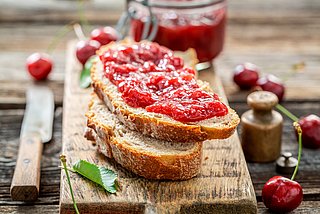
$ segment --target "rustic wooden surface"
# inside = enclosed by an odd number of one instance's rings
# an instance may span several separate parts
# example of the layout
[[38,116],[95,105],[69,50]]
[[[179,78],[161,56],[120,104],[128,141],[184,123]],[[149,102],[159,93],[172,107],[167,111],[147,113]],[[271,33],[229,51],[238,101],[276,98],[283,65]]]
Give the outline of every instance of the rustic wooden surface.
[[[230,213],[236,211],[240,213],[257,213],[256,200],[252,184],[243,154],[238,136],[235,134],[230,138],[223,140],[208,141],[204,143],[202,164],[200,173],[196,178],[185,181],[174,182],[170,181],[151,181],[135,175],[124,169],[119,165],[96,152],[96,148],[91,146],[89,141],[83,138],[83,134],[86,124],[85,114],[92,89],[80,89],[79,84],[79,64],[74,56],[75,48],[75,43],[71,42],[68,46],[67,55],[65,84],[62,153],[69,157],[69,162],[74,163],[81,158],[115,170],[119,177],[121,188],[116,195],[106,194],[101,188],[97,189],[94,185],[75,174],[71,177],[75,191],[75,198],[78,204],[78,208],[85,213],[108,213],[127,212],[148,213],[152,211],[158,213],[168,212],[173,213],[199,213],[200,211],[208,213]],[[62,174],[60,196],[60,213],[69,213],[73,206],[67,181],[63,172]],[[201,74],[208,74],[210,78],[220,96],[225,97],[222,85],[215,76],[212,69]],[[200,78],[206,76],[200,74]]]
[[[14,212],[21,213],[59,213],[59,207],[60,169],[58,168],[59,162],[58,158],[61,153],[62,133],[62,107],[57,107],[55,113],[54,132],[53,141],[45,145],[42,163],[40,191],[40,198],[34,203],[15,202],[11,200],[9,190],[15,164],[17,153],[19,139],[18,138],[24,111],[20,109],[0,110],[0,122],[1,126],[0,133],[1,138],[0,143],[0,185],[0,213],[10,213]],[[301,167],[296,179],[302,184],[304,191],[304,201],[300,207],[293,213],[319,213],[320,199],[320,192],[319,185],[320,179],[319,175],[320,167],[320,158],[317,150],[304,149],[303,152]],[[259,213],[269,213],[261,201],[261,190],[264,183],[271,177],[276,174],[274,165],[273,163],[265,164],[253,164],[248,164],[250,173],[254,186],[258,202],[258,209]],[[285,118],[285,127],[283,135],[283,150],[290,151],[297,156],[297,147],[295,143],[295,137],[291,127],[291,121]],[[297,114],[306,114],[310,112],[320,112],[320,103],[312,103],[308,102],[300,103],[291,102],[284,105]],[[232,106],[237,108],[239,113],[243,113],[248,107],[243,103],[231,103]]]
[[[58,157],[61,152],[62,132],[62,108],[65,55],[66,41],[75,37],[72,33],[68,34],[54,52],[55,68],[47,83],[55,91],[56,109],[53,141],[45,145],[41,173],[40,197],[34,204],[11,201],[9,191],[17,154],[19,135],[25,104],[25,89],[31,81],[24,68],[25,58],[34,51],[45,51],[53,36],[63,25],[77,18],[76,1],[51,0],[47,1],[34,0],[30,1],[20,1],[0,0],[0,129],[0,213],[58,213],[60,176],[59,162]],[[248,108],[245,102],[245,96],[248,92],[239,92],[232,82],[231,73],[235,65],[244,61],[250,61],[257,64],[263,72],[268,72],[284,77],[291,71],[292,64],[304,61],[306,65],[305,71],[294,75],[286,81],[287,96],[284,105],[300,117],[312,112],[320,115],[320,78],[319,74],[320,62],[320,2],[316,0],[273,0],[265,1],[245,0],[241,1],[229,0],[229,18],[225,49],[223,53],[216,61],[216,66],[224,84],[230,104],[241,114]],[[292,213],[320,213],[320,159],[319,150],[304,149],[301,166],[297,179],[302,185],[304,190],[304,200],[300,207]],[[87,13],[90,23],[99,24],[114,23],[122,9],[121,3],[113,4],[109,7],[104,0],[86,1]],[[255,164],[249,163],[248,166],[257,197],[259,213],[269,213],[261,201],[261,190],[265,182],[271,177],[276,174],[274,164]],[[290,151],[296,156],[297,146],[290,121],[286,119],[283,135],[283,151]]]
[[[301,62],[306,62],[306,67],[303,73],[297,73],[286,80],[286,99],[291,100],[320,100],[320,76],[318,75],[320,46],[319,32],[320,26],[320,3],[316,0],[285,0],[279,1],[273,0],[258,2],[254,0],[246,0],[240,1],[230,0],[229,5],[227,37],[224,51],[216,61],[217,66],[221,75],[228,97],[230,101],[243,101],[246,92],[239,93],[237,89],[232,82],[232,70],[239,63],[249,61],[257,64],[261,69],[261,73],[271,73],[285,78],[292,70],[292,65]],[[26,57],[34,51],[45,51],[53,36],[62,26],[73,20],[78,20],[77,1],[70,1],[56,0],[44,1],[34,0],[26,2],[21,0],[17,1],[1,0],[0,17],[0,33],[1,37],[0,46],[0,64],[5,65],[0,76],[0,103],[23,106],[24,100],[24,90],[29,83],[30,79],[26,72],[22,72]],[[86,1],[86,14],[90,22],[96,24],[103,24],[114,23],[114,17],[123,10],[123,1],[113,0],[114,4],[107,5],[103,0]],[[62,103],[64,70],[66,41],[75,37],[71,31],[62,41],[52,55],[55,62],[55,69],[51,76],[50,86],[57,91],[56,96],[56,102]],[[302,89],[306,93],[301,93]]]

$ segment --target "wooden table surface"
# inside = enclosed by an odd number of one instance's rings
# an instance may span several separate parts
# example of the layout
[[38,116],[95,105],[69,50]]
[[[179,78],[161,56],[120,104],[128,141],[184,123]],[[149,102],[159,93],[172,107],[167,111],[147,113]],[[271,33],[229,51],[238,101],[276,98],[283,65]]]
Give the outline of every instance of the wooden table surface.
[[[33,0],[27,1],[18,1],[0,0],[0,149],[0,213],[58,213],[59,199],[60,171],[58,157],[61,151],[62,109],[65,51],[67,41],[76,37],[70,32],[61,42],[52,55],[55,63],[54,70],[47,83],[54,91],[56,104],[53,141],[45,145],[42,163],[41,176],[41,189],[39,199],[33,203],[28,203],[11,201],[9,190],[18,150],[19,134],[25,106],[25,90],[32,81],[25,70],[25,59],[31,53],[37,51],[45,51],[53,36],[62,26],[78,18],[76,1],[51,0],[47,1]],[[320,114],[320,2],[316,0],[285,0],[279,1],[275,0],[263,1],[245,0],[241,1],[229,0],[229,17],[225,49],[215,62],[216,67],[225,87],[231,106],[237,110],[240,115],[248,109],[245,100],[247,92],[239,92],[232,82],[232,70],[236,64],[249,61],[258,65],[263,73],[271,73],[286,79],[286,98],[283,104],[296,115],[301,116],[311,113]],[[301,205],[294,213],[320,213],[320,157],[319,150],[304,149],[299,173],[296,179],[302,185],[304,192],[304,200]],[[86,1],[86,15],[91,23],[96,25],[107,24],[113,24],[122,10],[124,3],[116,0],[112,0],[110,6],[103,0]],[[269,213],[261,201],[261,190],[265,182],[271,177],[276,175],[274,163],[264,164],[248,163],[258,202],[258,213]],[[290,120],[285,119],[282,150],[291,152],[297,156],[297,145]],[[302,62],[306,65],[302,72],[291,75],[293,65]]]

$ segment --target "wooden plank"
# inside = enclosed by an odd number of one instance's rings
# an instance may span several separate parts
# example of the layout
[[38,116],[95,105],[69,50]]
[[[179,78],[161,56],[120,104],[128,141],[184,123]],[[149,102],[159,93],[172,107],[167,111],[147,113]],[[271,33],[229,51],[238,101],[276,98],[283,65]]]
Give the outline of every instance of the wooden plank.
[[[26,93],[25,95],[27,88],[33,83],[30,81],[24,81],[20,80],[12,81],[0,81],[1,88],[0,93],[0,107],[5,108],[11,104],[18,104],[25,105],[26,99]],[[54,97],[55,103],[58,107],[62,105],[63,95],[63,82],[59,81],[48,81],[43,83],[44,84],[50,88],[54,93]]]
[[45,206],[41,205],[37,205],[29,206],[23,205],[25,206],[0,206],[0,213],[17,213],[32,214],[36,214],[51,213],[49,214],[59,213],[59,206],[57,205],[47,205]]
[[[54,1],[56,0],[47,1],[31,0],[27,2],[19,0],[14,3],[10,1],[4,1],[1,6],[0,11],[0,20],[7,22],[42,22],[47,21],[64,23],[72,21],[79,20],[79,1]],[[108,4],[104,1],[84,1],[85,15],[88,20],[98,22],[109,23],[107,24],[115,23],[118,18],[123,10],[126,1],[108,0]]]
[[[219,74],[226,89],[226,93],[231,101],[244,101],[248,92],[239,92],[232,80],[232,71],[238,63],[249,61],[258,65],[263,73],[271,73],[283,78],[291,72],[291,65],[298,62],[304,61],[306,65],[305,72],[293,76],[286,81],[287,92],[286,96],[287,100],[320,100],[320,94],[318,69],[319,65],[320,41],[318,37],[320,26],[318,11],[320,7],[319,1],[311,0],[302,2],[297,0],[292,1],[288,0],[283,1],[257,2],[250,0],[243,1],[230,1],[226,42],[224,51],[215,61]],[[31,53],[37,51],[45,51],[53,36],[63,25],[56,22],[52,19],[44,20],[39,24],[18,23],[14,25],[2,18],[0,26],[0,79],[7,86],[0,89],[0,103],[24,105],[23,85],[29,84],[30,79],[25,70],[25,59]],[[53,1],[33,1],[34,4],[26,4],[20,1],[5,1],[0,9],[0,14],[7,18],[6,12],[14,10],[12,17],[26,16],[33,17],[40,17],[30,15],[26,12],[47,14],[52,12],[61,15],[59,12],[64,11],[77,15],[75,1],[62,1],[55,5]],[[75,37],[73,33],[69,33],[62,41],[53,54],[55,68],[49,78],[53,81],[57,81],[59,85],[63,84],[65,55],[63,51],[67,40]],[[109,18],[98,13],[107,13],[108,10],[120,12],[124,7],[116,3],[110,8],[107,4],[95,1],[88,1],[88,12],[96,15],[100,19]],[[8,90],[18,90],[19,93],[12,93],[11,97],[5,96]],[[59,103],[62,102],[63,90],[58,90]],[[97,22],[93,20],[93,24],[109,24],[105,21]],[[22,80],[17,88],[16,80]],[[85,32],[88,34],[93,25]],[[65,24],[69,18],[65,18]],[[47,10],[50,6],[52,10]],[[306,93],[301,93],[302,89]]]
[[[232,22],[246,22],[250,21],[267,22],[275,22],[280,23],[284,21],[283,17],[298,18],[306,16],[311,17],[319,17],[319,13],[320,5],[318,0],[307,0],[303,1],[295,0],[285,0],[279,1],[275,0],[263,1],[245,0],[241,1],[233,0],[229,0],[228,3],[229,17]],[[78,1],[58,0],[43,1],[35,0],[30,0],[27,2],[20,0],[13,1],[7,0],[2,0],[2,4],[0,10],[0,21],[5,22],[48,22],[63,23],[76,20],[79,20],[78,7]],[[123,10],[125,6],[125,1],[111,0],[106,1],[98,0],[93,0],[89,1],[84,1],[85,9],[85,15],[90,22],[101,23],[106,24],[115,23]]]
[[[0,190],[0,213],[13,213],[12,209],[7,209],[8,206],[13,206],[18,214],[24,211],[23,207],[18,208],[23,205],[30,207],[25,209],[27,213],[31,213],[32,208],[41,210],[48,210],[43,205],[54,205],[58,206],[59,200],[60,170],[59,166],[60,162],[58,158],[61,151],[62,133],[62,107],[57,107],[55,113],[53,131],[54,129],[52,141],[46,144],[45,143],[41,165],[41,173],[40,194],[38,200],[33,203],[27,203],[20,201],[12,201],[10,194],[10,187],[14,170],[16,164],[16,160],[19,147],[19,137],[22,119],[25,110],[21,109],[0,110],[0,122],[1,126],[0,133]],[[39,212],[43,214],[47,212]],[[40,209],[41,205],[44,207]],[[39,206],[32,206],[37,205]]]
[[[86,120],[84,116],[90,95],[90,90],[83,90],[79,88],[78,77],[79,73],[75,67],[76,62],[73,56],[74,46],[71,44],[68,49],[69,54],[67,60],[64,102],[63,135],[63,146],[62,151],[72,163],[80,159],[84,159],[105,166],[114,170],[118,173],[121,187],[121,190],[115,195],[107,194],[101,189],[76,174],[72,174],[71,177],[75,191],[75,197],[79,207],[80,211],[87,212],[111,213],[124,212],[147,213],[151,212],[162,213],[165,211],[169,213],[196,213],[200,212],[225,213],[256,213],[256,201],[252,185],[241,148],[239,140],[236,134],[226,140],[208,141],[204,143],[203,158],[203,162],[200,174],[196,178],[186,181],[175,182],[169,181],[151,181],[137,176],[124,169],[113,161],[107,159],[103,156],[97,154],[95,150],[83,136],[83,131],[86,124]],[[64,173],[62,173],[61,188],[60,209],[61,213],[69,213],[72,209],[72,203],[68,187]],[[224,96],[221,85],[214,85],[220,89],[220,95]],[[216,79],[212,71],[210,74],[211,79]]]
[[[236,52],[232,53],[231,48],[226,47],[226,51],[215,61],[217,71],[223,82],[229,99],[235,102],[245,101],[246,97],[251,91],[241,91],[233,81],[233,71],[236,65],[245,62],[251,62],[257,65],[260,70],[260,77],[268,74],[272,74],[284,80],[285,90],[286,88],[284,100],[320,100],[320,77],[318,74],[318,65],[320,54],[320,48],[318,53],[313,53],[314,50],[311,47],[308,51],[308,54],[291,49],[282,50],[281,48],[275,48],[272,51],[272,46],[277,44],[276,43],[271,43],[267,50],[263,50],[267,45],[255,46],[258,50],[249,50],[258,52],[251,53],[247,52],[245,48],[241,48]],[[306,65],[305,69],[300,72],[294,72],[292,68],[293,64],[298,63],[303,61]],[[283,51],[280,53],[275,54],[271,53],[261,53],[264,51],[272,52],[273,51]],[[255,45],[252,42],[247,47]],[[320,47],[320,39],[317,46]],[[259,55],[255,53],[260,52]],[[229,43],[228,45],[233,45]]]
[[[62,108],[56,108],[54,127],[54,132],[53,141],[45,146],[43,155],[41,175],[40,195],[39,200],[34,203],[26,205],[22,202],[15,202],[11,200],[9,191],[17,154],[20,128],[24,111],[23,109],[18,109],[0,110],[0,122],[1,126],[0,133],[0,206],[0,213],[20,213],[23,211],[29,213],[59,213],[59,200],[60,170],[57,166],[61,163],[58,158],[61,152],[62,132],[62,113],[61,115]],[[291,214],[304,213],[317,213],[319,209],[320,193],[319,187],[320,177],[319,170],[320,172],[320,155],[318,155],[318,150],[303,149],[303,155],[299,169],[297,181],[303,185],[304,196],[304,200],[300,207]],[[255,190],[258,202],[258,213],[269,213],[261,201],[261,190],[264,183],[271,177],[276,175],[274,163],[264,164],[248,163],[248,166]],[[307,114],[313,112],[320,112],[320,102],[306,102],[302,103],[283,103],[287,108],[298,116]],[[291,151],[295,157],[297,154],[297,145],[294,140],[295,138],[291,125],[291,121],[285,117],[282,151]],[[229,103],[241,114],[249,108],[243,103]]]
[[[292,214],[319,214],[320,212],[320,208],[319,210],[320,205],[320,201],[308,202],[310,201],[303,201],[299,207],[295,210],[289,213]],[[266,208],[262,202],[258,203],[259,212],[257,213],[262,214],[270,214],[274,213],[272,212]]]
[[[0,206],[0,213],[19,213],[23,212],[25,214],[40,214],[44,213],[57,214],[59,213],[59,206],[57,205],[48,205],[42,206],[44,205],[23,206],[15,206],[11,205],[13,206]],[[319,214],[320,212],[318,208],[319,206],[320,208],[320,201],[303,201],[302,204],[294,211],[290,213],[293,214],[297,214],[308,213]],[[258,214],[270,214],[273,212],[271,212],[266,208],[262,202],[258,202]]]
[[[224,52],[215,60],[216,69],[226,89],[226,93],[230,101],[243,102],[248,92],[239,90],[232,80],[232,73],[234,68],[237,64],[249,61],[258,65],[261,69],[261,73],[270,73],[278,76],[284,79],[292,70],[292,65],[302,61],[306,63],[306,67],[304,72],[293,75],[286,81],[286,100],[320,100],[320,91],[318,69],[320,66],[320,41],[318,37],[320,33],[320,23],[315,16],[312,21],[299,23],[299,28],[295,27],[301,18],[294,19],[288,23],[284,24],[270,23],[251,23],[239,22],[235,23],[231,22],[228,26]],[[61,29],[62,25],[29,24],[17,24],[13,25],[3,22],[0,26],[0,66],[0,82],[3,87],[0,87],[0,103],[11,104],[16,104],[23,107],[25,101],[24,96],[25,85],[30,84],[31,79],[28,75],[25,69],[25,60],[30,53],[37,51],[44,52],[51,40],[54,34]],[[65,56],[64,50],[67,40],[75,38],[72,32],[62,40],[52,56],[54,61],[54,69],[49,77],[50,80],[49,85],[53,83],[57,102],[62,103],[63,92],[62,87],[65,74],[64,72]],[[87,34],[91,30],[87,29]],[[6,96],[9,92],[10,96]]]

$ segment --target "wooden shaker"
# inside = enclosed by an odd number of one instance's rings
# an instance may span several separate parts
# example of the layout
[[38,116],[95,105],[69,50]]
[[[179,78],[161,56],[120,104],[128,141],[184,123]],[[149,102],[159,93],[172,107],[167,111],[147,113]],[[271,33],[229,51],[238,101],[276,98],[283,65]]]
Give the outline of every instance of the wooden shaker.
[[283,121],[281,114],[273,110],[273,107],[278,104],[278,99],[276,95],[270,92],[264,91],[257,91],[250,94],[247,98],[247,103],[251,109],[243,114],[241,118],[242,131],[241,135],[242,143],[242,147],[247,161],[254,162],[269,162],[274,161],[280,156],[281,146],[281,141]]

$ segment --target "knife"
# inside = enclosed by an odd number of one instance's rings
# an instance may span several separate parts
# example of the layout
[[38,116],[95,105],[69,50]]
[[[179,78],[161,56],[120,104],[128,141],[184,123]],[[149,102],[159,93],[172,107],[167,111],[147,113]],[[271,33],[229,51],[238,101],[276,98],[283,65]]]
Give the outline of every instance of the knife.
[[27,103],[20,134],[20,145],[15,169],[11,185],[10,192],[12,200],[31,201],[37,199],[39,194],[40,178],[40,165],[43,147],[43,143],[49,142],[52,137],[52,130],[54,110],[54,97],[52,92],[47,86],[32,85],[27,91],[26,95]]

